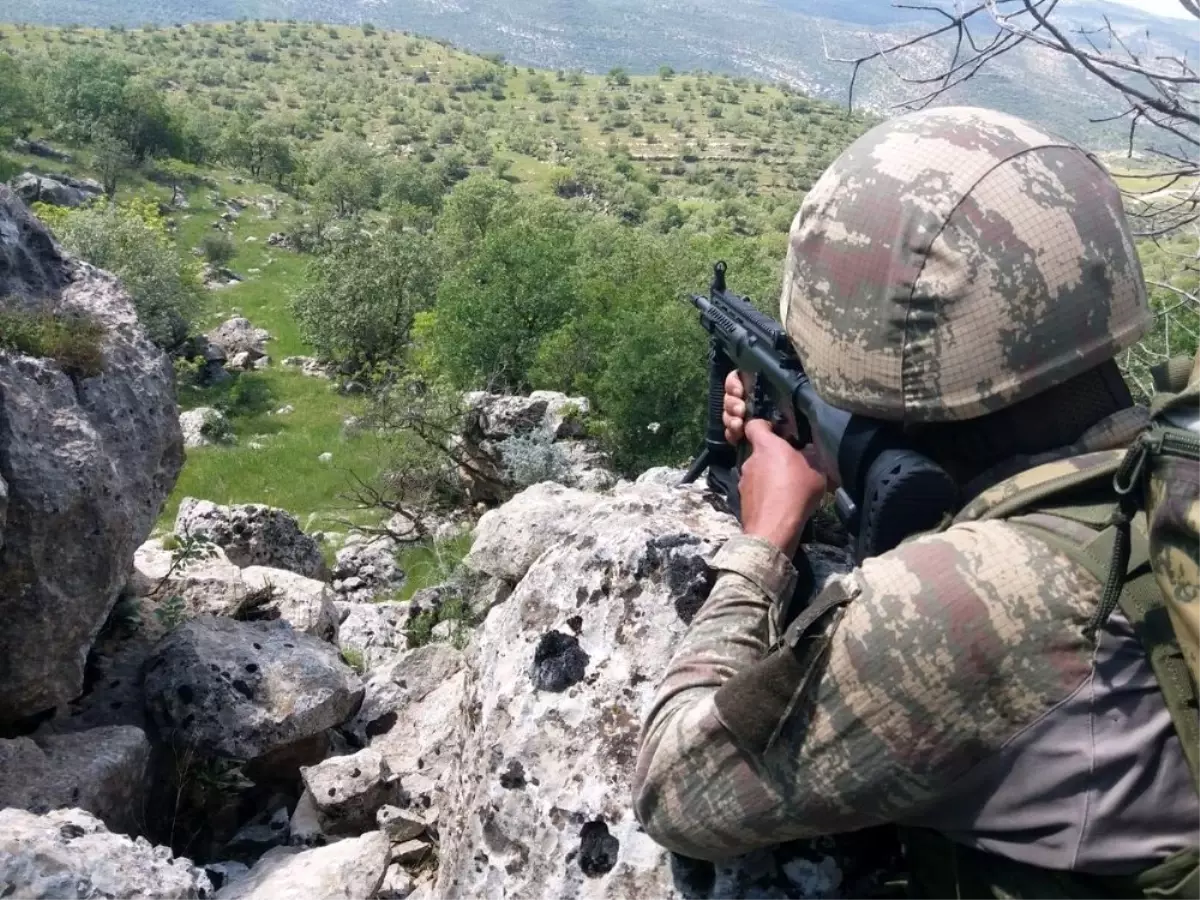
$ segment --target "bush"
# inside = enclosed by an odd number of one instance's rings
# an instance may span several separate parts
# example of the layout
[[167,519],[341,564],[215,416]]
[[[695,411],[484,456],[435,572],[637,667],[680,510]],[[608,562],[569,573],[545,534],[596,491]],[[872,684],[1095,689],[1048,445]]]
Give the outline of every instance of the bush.
[[216,266],[224,266],[236,255],[236,247],[232,239],[226,234],[219,232],[210,232],[205,235],[200,244],[204,256],[207,261]]
[[520,489],[545,481],[565,483],[570,470],[568,460],[559,446],[554,443],[552,435],[545,431],[536,431],[527,436],[512,435],[499,443],[498,448],[504,463],[504,476]]
[[54,359],[66,373],[82,377],[92,377],[103,372],[103,356],[101,346],[104,330],[102,326],[81,316],[71,316],[13,310],[9,311],[0,310],[0,349],[16,352],[33,357]]

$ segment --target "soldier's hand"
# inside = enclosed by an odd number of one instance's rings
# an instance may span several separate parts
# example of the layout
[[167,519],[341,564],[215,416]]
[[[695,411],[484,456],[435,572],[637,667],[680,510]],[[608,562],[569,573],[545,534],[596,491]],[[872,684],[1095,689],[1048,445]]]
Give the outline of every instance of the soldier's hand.
[[746,407],[744,399],[746,395],[746,389],[739,372],[735,370],[730,372],[725,381],[725,388],[723,408],[723,421],[725,428],[725,438],[731,444],[736,445],[742,441],[744,434],[744,422]]
[[745,423],[742,430],[752,447],[752,453],[742,465],[739,486],[743,532],[768,540],[790,557],[794,554],[801,533],[808,519],[818,507],[827,487],[827,479],[804,453],[794,448],[783,438],[774,433],[770,421],[756,418]]

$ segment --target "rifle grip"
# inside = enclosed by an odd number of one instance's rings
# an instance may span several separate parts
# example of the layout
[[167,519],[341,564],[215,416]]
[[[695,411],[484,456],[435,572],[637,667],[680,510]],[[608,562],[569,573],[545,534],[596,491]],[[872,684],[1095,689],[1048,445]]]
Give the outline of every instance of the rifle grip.
[[730,447],[725,438],[723,417],[725,386],[725,380],[734,367],[733,363],[715,338],[710,345],[709,370],[708,421],[706,437],[706,444],[714,454],[720,454],[724,459],[728,459]]

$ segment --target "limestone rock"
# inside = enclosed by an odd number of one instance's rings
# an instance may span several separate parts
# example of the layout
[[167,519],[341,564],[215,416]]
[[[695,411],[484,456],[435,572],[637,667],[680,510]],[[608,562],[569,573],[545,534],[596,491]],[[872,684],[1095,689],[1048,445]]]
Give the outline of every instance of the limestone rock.
[[393,863],[388,869],[383,881],[375,896],[379,900],[404,900],[412,894],[415,886],[412,876],[398,863]]
[[210,343],[219,345],[231,359],[238,353],[247,353],[254,360],[266,353],[266,342],[272,337],[265,329],[257,328],[244,317],[235,317],[225,321],[214,329],[205,334]]
[[432,825],[431,818],[427,811],[419,808],[405,809],[385,804],[376,812],[376,821],[380,829],[386,833],[393,842],[401,842],[419,837]]
[[304,847],[319,846],[326,844],[326,836],[323,830],[319,812],[311,792],[306,789],[299,799],[290,819],[289,845]]
[[289,815],[286,805],[280,805],[272,811],[265,810],[239,829],[222,851],[222,855],[249,861],[257,860],[266,852],[275,847],[287,845],[289,838]]
[[200,560],[180,569],[170,578],[160,596],[178,595],[183,597],[190,615],[216,615],[234,617],[240,616],[252,601],[251,591],[242,575],[242,571],[221,554],[218,558]]
[[181,501],[174,528],[177,534],[204,534],[223,549],[231,562],[241,567],[258,565],[287,570],[312,578],[324,579],[328,573],[318,543],[302,531],[295,518],[283,510],[259,504],[220,506],[209,501],[186,497]]
[[[629,897],[805,896],[787,874],[803,870],[796,858],[831,867],[823,887],[832,892],[841,873],[826,853],[805,845],[781,855],[763,853],[735,860],[723,869],[699,863],[708,876],[682,877],[678,863],[641,831],[631,809],[631,784],[639,727],[674,648],[710,590],[714,575],[707,563],[723,543],[740,530],[732,516],[717,511],[702,491],[678,490],[648,481],[618,488],[610,498],[534,486],[479,521],[488,568],[520,577],[510,598],[493,607],[475,637],[460,723],[449,751],[459,762],[445,777],[436,897],[486,895],[502,883],[505,897]],[[541,541],[540,528],[558,528],[552,541]],[[564,524],[554,525],[556,502]],[[510,535],[506,549],[496,535]],[[818,565],[820,579],[832,574]]]
[[204,864],[204,870],[209,877],[214,889],[218,889],[224,885],[244,876],[249,872],[249,866],[243,863],[235,861],[222,861]]
[[332,378],[332,367],[312,357],[304,356],[291,356],[282,359],[282,365],[289,367],[295,367],[300,369],[302,374],[309,377],[328,379]]
[[371,897],[380,886],[390,861],[391,847],[387,837],[375,830],[356,838],[348,838],[321,848],[302,850],[291,847],[282,847],[271,850],[258,861],[247,875],[223,887],[215,896],[219,900],[354,900]]
[[150,539],[138,547],[134,554],[133,569],[126,584],[126,591],[134,596],[143,597],[153,595],[170,572],[172,563],[172,553],[164,548],[160,539]]
[[570,535],[579,532],[602,498],[596,495],[550,483],[541,483],[526,489],[503,506],[485,513],[477,524],[471,549],[465,560],[467,568],[503,579],[513,584],[521,580],[540,555]]
[[374,824],[376,812],[398,794],[398,784],[380,750],[368,747],[348,756],[331,757],[316,765],[301,770],[301,777],[319,812],[323,830],[327,834],[356,834],[368,830]]
[[182,466],[183,450],[171,362],[145,335],[129,297],[114,276],[63,255],[49,234],[6,186],[0,185],[0,310],[87,317],[99,327],[100,375],[67,374],[56,360],[0,351],[0,477],[7,495],[0,574],[0,722],[60,705],[81,693],[86,654],[125,581],[136,548],[145,540]]
[[400,777],[402,785],[407,789],[410,776],[420,775],[436,782],[448,768],[459,764],[458,758],[450,753],[449,743],[459,712],[465,678],[463,653],[445,644],[430,644],[405,653],[371,673],[367,683],[361,708],[345,727],[358,741],[382,752],[391,772]]
[[338,634],[338,616],[333,604],[333,593],[326,583],[285,570],[259,566],[250,566],[240,572],[253,600],[251,606],[240,617],[255,621],[283,620],[299,631],[330,642],[336,642]]
[[358,677],[342,662],[335,648],[282,622],[245,623],[206,615],[185,623],[161,641],[146,667],[145,690],[150,714],[163,737],[175,737],[196,746],[202,753],[248,760],[296,742],[344,722],[356,709],[364,692]]
[[347,614],[338,627],[338,644],[341,649],[361,653],[365,670],[371,670],[407,649],[407,637],[405,629],[411,607],[409,603],[398,602],[394,603],[350,603]]
[[149,742],[142,730],[132,727],[108,727],[68,734],[0,740],[0,807],[13,807],[40,813],[54,809],[79,808],[94,814],[113,832],[133,833],[145,827],[144,810],[151,750]]
[[[395,562],[396,543],[386,536],[366,540],[349,542],[337,551],[333,572],[334,586],[341,598],[354,602],[369,602],[378,595],[395,590],[403,584],[405,575]],[[354,584],[347,584],[353,578]]]
[[40,175],[30,172],[25,172],[12,180],[12,189],[27,203],[41,202],[56,206],[69,207],[78,207],[101,195],[104,189],[96,182],[89,179],[76,179],[60,175],[53,177]]
[[185,447],[190,449],[207,446],[218,443],[232,443],[233,437],[231,427],[225,415],[217,409],[209,407],[199,407],[180,413],[179,424],[183,434]]
[[606,454],[587,441],[573,440],[558,444],[567,461],[568,471],[566,482],[569,486],[576,487],[582,490],[599,492],[608,490],[617,483],[617,476],[609,467],[610,462]]
[[184,857],[175,858],[168,847],[155,847],[143,839],[109,833],[98,818],[80,809],[56,810],[41,816],[23,810],[4,809],[0,811],[0,885],[8,896],[52,900],[107,898],[118,897],[133,900],[156,900],[171,898],[211,898],[212,886],[207,874]]

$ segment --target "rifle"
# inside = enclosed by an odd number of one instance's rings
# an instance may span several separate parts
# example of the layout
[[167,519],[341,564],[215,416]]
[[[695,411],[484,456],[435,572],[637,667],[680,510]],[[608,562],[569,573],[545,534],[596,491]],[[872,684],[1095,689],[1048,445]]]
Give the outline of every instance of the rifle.
[[746,417],[765,417],[776,426],[791,425],[796,433],[783,435],[797,448],[813,443],[822,462],[836,469],[835,511],[844,528],[853,536],[856,561],[890,551],[908,535],[937,526],[960,502],[958,486],[943,468],[911,447],[895,425],[837,409],[818,397],[782,325],[753,307],[749,299],[726,290],[726,263],[716,262],[708,297],[690,294],[690,302],[699,309],[701,325],[710,333],[708,412],[704,446],[681,482],[690,484],[707,469],[709,487],[722,496],[740,521],[739,477],[749,446],[744,440],[736,448],[725,440],[722,416],[726,377],[734,369],[754,376],[752,395],[748,397]]

